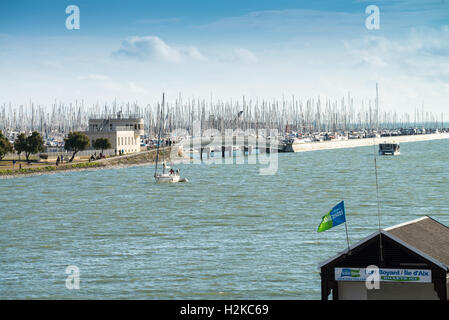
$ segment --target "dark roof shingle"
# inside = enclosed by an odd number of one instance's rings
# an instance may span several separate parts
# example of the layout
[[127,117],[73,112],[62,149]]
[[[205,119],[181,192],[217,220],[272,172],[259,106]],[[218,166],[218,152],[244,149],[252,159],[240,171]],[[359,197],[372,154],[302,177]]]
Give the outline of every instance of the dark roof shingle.
[[449,228],[435,220],[427,216],[422,218],[418,219],[385,229],[384,231],[396,237],[443,264],[449,267]]

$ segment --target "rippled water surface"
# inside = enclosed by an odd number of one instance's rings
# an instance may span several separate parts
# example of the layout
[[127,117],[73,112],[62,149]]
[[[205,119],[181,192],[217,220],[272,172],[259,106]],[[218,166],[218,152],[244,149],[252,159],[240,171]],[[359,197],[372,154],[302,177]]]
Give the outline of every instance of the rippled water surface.
[[[352,244],[376,231],[378,225],[373,151],[373,147],[356,148],[284,154],[279,154],[278,173],[270,176],[259,175],[259,165],[180,164],[182,172],[191,182],[177,185],[158,185],[154,183],[152,166],[63,173],[0,180],[0,298],[77,299],[81,298],[148,299],[320,299],[320,279],[317,264],[346,248],[345,226],[339,226],[323,233],[316,232],[322,216],[341,200],[345,200],[350,240]],[[382,227],[388,227],[426,214],[449,226],[449,139],[426,142],[402,143],[400,156],[378,158]],[[80,290],[68,290],[65,285],[66,277],[65,270],[68,265],[76,265],[80,270]]]

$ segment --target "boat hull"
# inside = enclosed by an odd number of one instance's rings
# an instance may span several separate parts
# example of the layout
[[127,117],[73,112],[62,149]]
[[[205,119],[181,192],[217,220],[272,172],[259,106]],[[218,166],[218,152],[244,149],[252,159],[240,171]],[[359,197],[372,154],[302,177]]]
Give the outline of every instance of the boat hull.
[[295,142],[291,143],[283,143],[279,144],[278,151],[279,152],[298,152],[301,148],[302,144],[303,146],[305,142]]
[[180,181],[180,176],[178,175],[156,175],[155,178],[157,183],[162,184],[176,183]]
[[400,155],[400,151],[379,151],[379,155]]
[[399,155],[400,153],[400,148],[399,144],[393,143],[381,143],[383,144],[379,144],[379,155]]

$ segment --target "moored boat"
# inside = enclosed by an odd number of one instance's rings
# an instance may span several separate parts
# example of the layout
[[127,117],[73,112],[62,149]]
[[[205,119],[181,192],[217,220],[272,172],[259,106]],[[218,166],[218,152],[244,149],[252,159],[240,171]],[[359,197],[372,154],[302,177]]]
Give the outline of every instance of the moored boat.
[[[185,178],[181,178],[179,169],[175,170],[166,165],[165,160],[165,152],[163,152],[163,169],[161,173],[156,170],[158,169],[159,153],[160,143],[158,143],[156,154],[156,161],[154,177],[157,183],[161,184],[166,183],[170,183],[185,182],[189,181]],[[161,133],[163,125],[164,100],[164,93],[163,95],[161,111],[161,121],[159,130],[158,141],[162,140],[161,139]],[[170,169],[167,173],[166,171],[169,167]],[[170,149],[172,144],[170,144]]]
[[399,143],[382,143],[380,144],[379,145],[379,155],[399,155],[400,153],[400,147]]
[[296,152],[296,146],[302,144],[306,142],[304,139],[294,138],[290,138],[280,141],[280,142],[278,146],[278,152]]
[[159,183],[173,183],[180,182],[180,178],[179,174],[175,173],[159,173],[155,175],[156,182]]

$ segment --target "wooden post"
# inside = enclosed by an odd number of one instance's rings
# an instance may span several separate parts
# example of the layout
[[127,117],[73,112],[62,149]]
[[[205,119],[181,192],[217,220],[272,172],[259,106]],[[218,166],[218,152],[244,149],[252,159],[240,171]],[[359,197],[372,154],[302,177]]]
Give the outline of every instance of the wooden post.
[[243,155],[246,156],[246,152],[248,152],[249,155],[248,140],[248,136],[244,136],[244,142],[243,151]]

